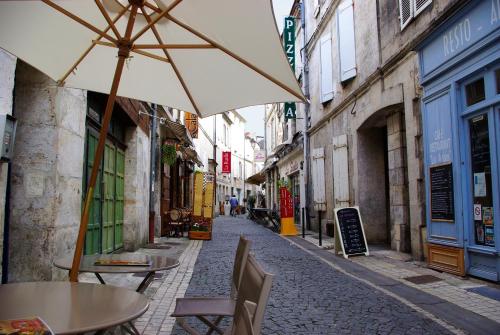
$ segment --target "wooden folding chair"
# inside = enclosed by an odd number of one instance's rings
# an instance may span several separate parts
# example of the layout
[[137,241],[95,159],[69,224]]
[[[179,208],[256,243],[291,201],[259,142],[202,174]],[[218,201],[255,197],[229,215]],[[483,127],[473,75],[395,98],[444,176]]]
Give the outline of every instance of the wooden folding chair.
[[235,312],[232,329],[231,330],[231,335],[255,335],[255,332],[253,330],[252,320],[252,316],[249,308],[255,311],[255,304],[249,301],[245,301],[241,309],[237,308]]
[[[243,327],[238,324],[243,316],[246,307],[249,312],[254,335],[260,335],[265,308],[268,300],[271,288],[273,275],[264,272],[253,256],[249,255],[244,269],[239,288],[235,307],[232,316],[237,319],[236,326]],[[212,312],[207,309],[206,306],[202,306],[204,313],[202,318],[197,312],[188,316],[197,316],[203,322],[209,326],[209,333],[214,330],[221,334],[237,334],[235,329],[234,319],[232,325],[224,333],[220,328],[209,321],[205,316],[216,315],[223,309],[227,307],[223,304],[218,304],[215,299],[211,306],[217,309]],[[202,334],[187,324],[184,317],[188,315],[180,315],[175,313],[171,315],[176,317],[179,325],[192,335],[199,335]]]
[[[196,317],[209,326],[207,334],[211,334],[214,330],[218,329],[217,326],[224,317],[234,315],[237,294],[249,253],[251,242],[240,235],[239,243],[236,251],[231,282],[231,291],[229,297],[196,297],[178,298],[176,301],[176,306],[172,316],[179,318],[192,316]],[[215,316],[215,321],[210,321],[206,316]]]

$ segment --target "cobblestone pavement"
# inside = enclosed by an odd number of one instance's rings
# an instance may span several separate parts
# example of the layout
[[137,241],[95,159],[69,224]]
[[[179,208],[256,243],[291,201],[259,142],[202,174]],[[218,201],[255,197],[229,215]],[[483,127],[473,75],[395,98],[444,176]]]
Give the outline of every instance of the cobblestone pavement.
[[[290,242],[267,229],[241,218],[222,218],[217,219],[214,225],[213,241],[204,242],[196,262],[186,296],[209,295],[228,295],[233,260],[239,234],[243,234],[253,242],[251,250],[267,272],[275,274],[271,294],[266,311],[262,334],[439,334],[460,333],[456,329],[436,320],[369,285],[333,268]],[[172,334],[186,334],[176,325]]]
[[[370,257],[354,257],[349,259],[373,271],[399,281],[407,285],[450,302],[465,309],[478,314],[494,321],[500,324],[500,301],[472,292],[476,289],[493,288],[495,292],[500,292],[500,285],[495,284],[471,277],[460,277],[427,268],[425,263],[411,260],[411,256],[407,254],[398,252],[384,248],[370,248]],[[405,279],[407,278],[422,275],[430,275],[439,279],[439,281],[423,284],[415,284]],[[333,238],[324,236],[322,246],[333,253],[333,246],[334,242]],[[305,239],[314,245],[318,245],[317,234],[309,232]]]

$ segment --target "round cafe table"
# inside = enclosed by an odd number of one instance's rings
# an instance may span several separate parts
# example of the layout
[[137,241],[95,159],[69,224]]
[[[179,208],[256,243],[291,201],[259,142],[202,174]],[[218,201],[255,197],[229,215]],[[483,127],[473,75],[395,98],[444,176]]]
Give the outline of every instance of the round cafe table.
[[88,283],[54,282],[29,282],[0,285],[0,320],[21,319],[39,317],[45,321],[55,334],[70,334],[90,332],[104,330],[132,321],[145,313],[149,306],[147,298],[141,294],[124,288]]
[[[115,274],[122,273],[147,273],[144,279],[139,286],[136,291],[142,293],[153,278],[156,271],[168,270],[176,267],[180,265],[179,260],[163,256],[153,255],[141,255],[130,253],[122,253],[120,254],[104,254],[84,255],[82,258],[79,272],[89,272],[94,274],[103,285],[105,282],[100,274],[103,273],[111,273]],[[55,266],[63,269],[70,270],[72,265],[73,255],[72,255],[53,261]],[[150,265],[117,265],[116,262],[129,261],[143,262],[145,259]],[[111,263],[116,265],[95,265],[98,260]]]

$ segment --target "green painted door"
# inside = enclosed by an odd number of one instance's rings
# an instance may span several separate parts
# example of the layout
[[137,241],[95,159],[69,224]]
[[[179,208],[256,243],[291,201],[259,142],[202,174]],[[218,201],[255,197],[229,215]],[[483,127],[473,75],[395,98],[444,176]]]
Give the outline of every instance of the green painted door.
[[[90,210],[89,222],[86,237],[85,250],[85,254],[106,253],[110,253],[123,246],[124,193],[124,166],[125,162],[124,151],[120,149],[111,141],[107,141],[105,147],[104,154],[96,185]],[[95,151],[97,146],[98,138],[98,134],[94,129],[89,127],[87,133],[87,151],[85,169],[86,182],[84,186],[85,191],[89,179],[94,160]]]
[[108,141],[105,146],[104,156],[103,158],[104,168],[103,183],[104,195],[102,211],[103,215],[102,234],[102,253],[111,253],[114,249],[114,234],[115,212],[115,167],[116,153],[115,146]]
[[115,248],[119,248],[123,247],[123,229],[124,207],[124,193],[125,155],[123,150],[117,149],[116,152],[116,171],[115,186],[116,184],[115,203]]
[[[100,171],[98,177],[93,195],[92,204],[90,210],[89,220],[87,228],[85,248],[85,254],[94,254],[100,252],[101,230],[102,215],[101,204],[101,182],[102,180],[101,175],[102,171]],[[89,127],[87,131],[86,156],[86,173],[84,174],[86,179],[84,185],[84,192],[86,192],[87,187],[94,161],[95,152],[97,147],[98,139],[98,133]],[[85,195],[82,200],[85,201]]]

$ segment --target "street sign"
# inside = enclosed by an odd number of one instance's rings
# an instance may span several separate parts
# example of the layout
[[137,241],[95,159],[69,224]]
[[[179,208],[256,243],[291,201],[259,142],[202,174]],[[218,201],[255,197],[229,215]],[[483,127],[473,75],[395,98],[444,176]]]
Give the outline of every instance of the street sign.
[[185,112],[185,125],[188,130],[189,131],[192,138],[198,138],[198,118],[196,114]]

